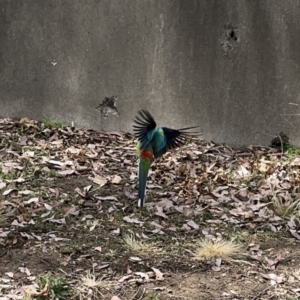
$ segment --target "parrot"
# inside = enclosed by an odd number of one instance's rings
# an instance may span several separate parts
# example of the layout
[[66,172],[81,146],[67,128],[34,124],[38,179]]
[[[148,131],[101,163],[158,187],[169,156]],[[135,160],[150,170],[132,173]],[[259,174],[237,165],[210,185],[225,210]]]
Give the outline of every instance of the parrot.
[[138,114],[134,120],[133,130],[134,134],[137,139],[136,152],[139,159],[138,174],[138,207],[143,208],[145,200],[145,193],[148,174],[150,168],[154,160],[160,157],[169,150],[179,147],[185,144],[185,138],[197,135],[199,132],[188,132],[187,130],[198,128],[198,126],[182,128],[180,129],[173,129],[165,127],[156,127],[156,122],[148,110],[142,109],[138,111]]

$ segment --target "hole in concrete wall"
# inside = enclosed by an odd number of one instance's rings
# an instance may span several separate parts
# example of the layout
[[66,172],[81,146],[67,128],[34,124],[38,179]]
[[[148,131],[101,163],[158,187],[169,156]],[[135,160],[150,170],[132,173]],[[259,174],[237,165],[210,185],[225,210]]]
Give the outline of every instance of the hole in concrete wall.
[[229,35],[230,35],[230,38],[235,41],[237,40],[237,36],[235,31],[236,30],[232,29]]
[[237,26],[233,26],[231,23],[227,23],[226,25],[225,23],[223,30],[223,34],[220,40],[221,45],[222,49],[225,53],[225,55],[227,55],[231,52],[235,52],[234,53],[237,51],[237,47],[239,40],[239,33],[238,28]]
[[238,41],[238,27],[234,26],[230,23],[226,23],[228,24],[224,25],[224,38],[225,36],[228,41]]
[[271,145],[272,147],[285,150],[287,146],[291,145],[290,144],[290,140],[287,134],[283,132],[280,132],[278,135],[271,140]]
[[107,118],[109,114],[118,116],[120,115],[117,108],[116,103],[118,98],[117,96],[113,96],[111,97],[104,97],[103,101],[96,107],[96,110],[100,111],[101,117],[103,118]]

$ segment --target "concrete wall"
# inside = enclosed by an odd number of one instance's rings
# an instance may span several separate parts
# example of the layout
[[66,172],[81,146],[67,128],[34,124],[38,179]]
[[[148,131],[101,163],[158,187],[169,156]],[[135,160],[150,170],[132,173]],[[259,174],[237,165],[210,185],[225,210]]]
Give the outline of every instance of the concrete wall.
[[[190,125],[200,125],[206,139],[233,144],[269,144],[272,137],[282,131],[286,132],[294,144],[300,145],[299,125],[300,116],[286,115],[300,113],[300,0],[51,0],[0,0],[0,115],[12,117],[29,117],[42,120],[43,114],[70,124],[73,120],[76,126],[99,129],[131,131],[132,119],[139,108],[148,108],[161,125],[180,127]],[[103,97],[117,94],[120,117],[112,116],[104,121],[94,109]]]

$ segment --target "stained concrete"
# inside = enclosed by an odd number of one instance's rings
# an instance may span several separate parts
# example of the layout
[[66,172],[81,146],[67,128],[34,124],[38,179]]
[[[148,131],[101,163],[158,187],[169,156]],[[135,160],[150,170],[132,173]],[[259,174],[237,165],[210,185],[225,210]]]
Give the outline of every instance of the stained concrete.
[[[7,117],[29,117],[41,120],[44,115],[80,127],[100,129],[131,131],[132,120],[138,108],[148,108],[161,125],[177,127],[200,125],[205,139],[237,145],[256,144],[269,144],[272,136],[284,131],[295,145],[300,145],[299,125],[300,117],[292,114],[300,114],[300,1],[295,0],[89,0],[0,0],[0,115]],[[118,96],[118,108],[120,115],[102,119],[95,108],[102,99],[113,95]]]

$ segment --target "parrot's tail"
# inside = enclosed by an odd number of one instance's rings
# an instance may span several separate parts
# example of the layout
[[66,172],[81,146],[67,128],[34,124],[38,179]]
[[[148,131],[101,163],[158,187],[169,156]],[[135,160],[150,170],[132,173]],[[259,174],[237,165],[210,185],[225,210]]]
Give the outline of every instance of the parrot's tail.
[[138,207],[143,207],[145,202],[145,195],[147,178],[148,174],[151,164],[149,161],[145,161],[142,159],[140,159],[138,174],[139,181],[138,194]]

